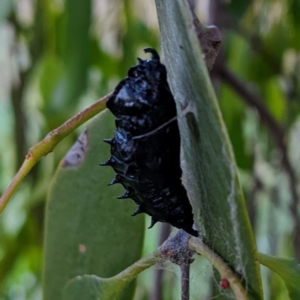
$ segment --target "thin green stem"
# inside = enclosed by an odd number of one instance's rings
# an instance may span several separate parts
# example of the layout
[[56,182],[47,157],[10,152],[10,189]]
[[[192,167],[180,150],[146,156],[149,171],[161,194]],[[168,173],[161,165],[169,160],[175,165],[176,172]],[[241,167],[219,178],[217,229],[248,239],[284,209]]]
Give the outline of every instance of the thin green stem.
[[243,287],[239,278],[223,260],[222,258],[215,253],[206,245],[200,240],[196,238],[192,237],[189,240],[189,248],[195,251],[200,255],[206,258],[218,271],[222,279],[226,279],[229,283],[232,290],[237,300],[248,300],[244,287]]
[[81,125],[105,109],[106,106],[105,103],[112,94],[108,94],[87,108],[77,114],[57,128],[52,131],[41,141],[37,144],[31,148],[29,150],[21,167],[6,190],[4,192],[0,199],[0,213],[2,212],[9,201],[16,191],[23,179],[40,159],[48,154],[53,151],[59,142]]
[[[206,245],[200,240],[194,237],[190,237],[188,244],[189,248],[194,251],[198,254],[206,258],[218,271],[222,279],[226,279],[229,283],[230,286],[237,300],[248,300],[244,287],[243,287],[239,278],[231,269],[223,259],[215,253]],[[169,242],[167,241],[151,254],[147,256],[142,258],[118,274],[114,276],[106,279],[109,280],[120,280],[127,284],[136,278],[141,272],[158,263],[161,259],[165,259],[169,258],[162,253],[168,253],[165,248],[165,245]]]
[[109,278],[112,279],[120,279],[127,282],[128,283],[130,282],[137,277],[138,274],[159,262],[163,257],[163,256],[159,247],[157,250],[156,250],[151,254],[142,258],[118,274],[113,277]]

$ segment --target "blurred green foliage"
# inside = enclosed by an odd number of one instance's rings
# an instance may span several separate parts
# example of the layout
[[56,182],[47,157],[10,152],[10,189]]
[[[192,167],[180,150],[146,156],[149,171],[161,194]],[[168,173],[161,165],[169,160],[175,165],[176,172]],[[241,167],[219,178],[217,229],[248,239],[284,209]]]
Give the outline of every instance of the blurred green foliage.
[[[115,275],[139,259],[142,251],[144,232],[144,218],[141,214],[138,218],[128,218],[135,211],[135,205],[130,201],[113,201],[124,192],[121,186],[108,189],[107,185],[114,176],[114,172],[109,168],[101,168],[94,160],[105,161],[109,155],[109,147],[103,143],[103,139],[111,135],[115,126],[114,117],[106,111],[101,113],[82,135],[76,143],[70,150],[60,165],[54,179],[47,203],[45,227],[43,276],[43,300],[62,299],[62,291],[67,282],[79,275],[90,274],[107,278]],[[134,285],[133,284],[121,300],[131,300],[134,293]],[[127,283],[121,281],[121,287],[121,293]],[[77,161],[78,154],[83,160]],[[76,296],[80,299],[84,298],[81,296]],[[83,296],[86,291],[82,291]]]
[[[28,148],[43,138],[46,134],[86,106],[111,91],[146,47],[159,48],[159,33],[154,1],[125,0],[95,1],[49,0],[23,1],[1,0],[0,8],[0,193],[4,191],[23,160]],[[234,0],[225,2],[211,1],[215,3],[209,14],[206,1],[198,1],[197,12],[203,23],[209,23],[212,19],[223,31],[223,42],[220,57],[249,90],[259,96],[271,115],[284,130],[290,162],[298,177],[300,161],[299,151],[300,143],[300,53],[299,0],[268,0],[238,1]],[[295,223],[289,209],[291,201],[290,181],[281,162],[282,156],[270,132],[270,128],[261,123],[259,111],[248,106],[242,97],[229,85],[223,83],[212,71],[212,76],[223,115],[232,142],[259,251],[275,256],[294,257],[297,250],[291,242]],[[41,285],[44,217],[45,202],[51,179],[60,161],[74,142],[81,129],[69,137],[33,169],[0,218],[0,300],[42,299]],[[287,292],[279,277],[264,268],[263,275],[265,298],[273,300],[286,299]],[[204,297],[209,294],[209,277],[213,271],[202,259],[196,259],[197,271],[192,271],[191,284],[196,286],[200,282],[208,282],[202,291]],[[163,278],[164,286],[163,299],[178,299],[178,289],[172,288],[178,280],[176,267],[165,265],[174,272],[165,272]],[[149,299],[152,290],[153,271],[149,270],[138,279],[136,299]],[[145,234],[144,252],[149,253],[156,246],[160,227],[158,226]]]

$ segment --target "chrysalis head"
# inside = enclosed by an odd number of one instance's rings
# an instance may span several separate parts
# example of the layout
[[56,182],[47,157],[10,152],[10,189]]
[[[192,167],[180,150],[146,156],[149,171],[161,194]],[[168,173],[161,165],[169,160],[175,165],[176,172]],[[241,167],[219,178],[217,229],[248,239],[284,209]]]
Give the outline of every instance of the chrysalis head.
[[[166,69],[164,65],[160,63],[160,59],[158,54],[154,49],[148,48],[143,51],[153,54],[151,58],[147,60],[143,60],[139,59],[137,65],[129,69],[127,78],[124,79],[116,88],[111,98],[107,102],[107,106],[116,117],[125,115],[132,116],[143,113],[148,111],[151,106],[158,104],[159,97],[157,97],[162,84],[165,84],[166,80]],[[147,95],[147,101],[143,100]],[[142,93],[145,97],[140,97]]]

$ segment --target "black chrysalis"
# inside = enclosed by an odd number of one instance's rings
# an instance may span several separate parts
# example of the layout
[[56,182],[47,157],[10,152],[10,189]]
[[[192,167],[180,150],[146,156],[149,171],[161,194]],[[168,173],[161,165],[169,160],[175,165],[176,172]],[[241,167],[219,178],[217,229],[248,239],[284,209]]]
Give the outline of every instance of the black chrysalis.
[[175,102],[167,82],[167,72],[165,66],[161,64],[159,56],[154,49],[147,48],[144,52],[150,52],[153,57],[149,60],[139,60],[138,65],[129,69],[127,77],[119,83],[112,95],[107,102],[107,107],[116,117],[116,129],[113,139],[104,141],[111,145],[111,157],[103,165],[110,165],[117,174],[110,184],[120,183],[125,187],[125,193],[118,198],[131,198],[138,206],[133,216],[142,213],[146,213],[152,217],[150,228],[158,221],[168,223],[198,237],[198,232],[193,229],[193,219],[192,208],[187,196],[186,191],[181,182],[182,171],[180,165],[180,138],[176,115],[176,109]]

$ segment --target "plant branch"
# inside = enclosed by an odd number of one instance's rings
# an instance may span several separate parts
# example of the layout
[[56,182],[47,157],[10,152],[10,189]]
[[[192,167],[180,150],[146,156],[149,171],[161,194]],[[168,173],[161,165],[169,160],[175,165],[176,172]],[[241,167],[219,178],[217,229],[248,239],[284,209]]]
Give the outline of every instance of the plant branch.
[[[173,262],[176,255],[174,247],[176,243],[180,252],[182,252],[185,247],[187,252],[191,250],[204,257],[217,269],[221,277],[222,278],[227,280],[237,300],[248,300],[246,292],[239,278],[223,260],[220,256],[213,252],[210,248],[197,238],[188,236],[188,238],[178,238],[178,236],[182,236],[182,232],[180,230],[176,235],[168,239],[167,241],[151,254],[142,258],[118,274],[106,280],[121,280],[128,283],[135,279],[141,272],[158,263],[163,259],[168,259]],[[185,277],[181,279],[185,283],[181,286],[185,289],[185,293],[182,289],[182,295],[189,295],[186,291],[188,282]],[[181,264],[182,268],[181,269],[189,267],[190,262],[187,264]],[[184,270],[183,274],[189,274],[189,270]],[[189,298],[181,298],[185,300]]]
[[180,266],[181,272],[181,300],[189,300],[190,290],[189,285],[190,287],[190,263],[185,263],[187,264],[183,264]]
[[195,252],[188,248],[188,243],[190,235],[183,230],[179,230],[176,235],[170,238],[162,245],[161,250],[163,256],[176,265],[180,266],[181,274],[181,300],[189,300],[189,287],[190,277],[189,279],[190,273],[190,264],[194,261],[193,256]]
[[125,281],[128,283],[135,279],[141,272],[145,270],[159,262],[163,257],[162,253],[161,252],[161,247],[160,247],[151,254],[142,258],[118,274],[108,279],[114,280],[117,279],[122,279],[120,280]]
[[206,258],[218,271],[222,279],[226,279],[229,283],[232,290],[237,300],[248,300],[244,287],[243,287],[239,278],[223,260],[222,258],[215,253],[206,245],[198,239],[194,237],[190,237],[189,242],[189,248],[193,250],[200,255]]
[[59,142],[81,125],[105,109],[105,103],[112,94],[108,94],[87,108],[77,114],[57,128],[50,132],[44,139],[34,146],[30,148],[20,169],[13,179],[9,186],[4,192],[0,199],[0,213],[2,212],[10,199],[12,197],[19,186],[23,179],[40,159],[48,154],[53,151]]
[[281,163],[289,178],[291,194],[292,194],[292,201],[290,207],[290,212],[294,221],[293,243],[297,259],[300,260],[300,235],[298,234],[300,231],[300,220],[298,214],[298,205],[299,201],[297,189],[297,179],[296,174],[289,159],[288,154],[287,146],[285,142],[285,135],[284,131],[268,111],[263,102],[258,96],[250,91],[241,80],[234,75],[222,62],[218,62],[215,66],[214,70],[217,76],[221,78],[221,80],[231,87],[235,92],[241,96],[245,103],[251,107],[256,109],[260,117],[262,124],[263,122],[270,132],[282,155]]

